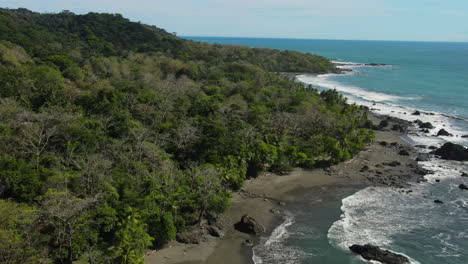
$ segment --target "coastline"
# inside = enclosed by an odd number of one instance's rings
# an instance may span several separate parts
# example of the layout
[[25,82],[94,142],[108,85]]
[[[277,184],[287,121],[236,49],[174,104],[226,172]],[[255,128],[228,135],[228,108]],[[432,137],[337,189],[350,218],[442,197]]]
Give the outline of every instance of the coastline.
[[[313,192],[317,188],[340,188],[344,186],[355,186],[359,188],[375,185],[383,185],[399,187],[405,186],[408,181],[414,178],[418,169],[417,163],[414,158],[416,154],[401,137],[406,133],[387,130],[383,131],[377,130],[375,142],[367,147],[351,160],[343,162],[330,168],[307,170],[296,168],[292,173],[282,176],[269,173],[264,174],[254,179],[247,180],[241,190],[233,194],[230,210],[220,216],[217,224],[222,228],[225,234],[223,238],[208,237],[205,243],[188,245],[174,241],[161,250],[149,252],[146,257],[146,263],[188,264],[213,263],[254,263],[252,259],[253,255],[252,247],[241,245],[244,240],[251,239],[256,246],[260,241],[260,237],[256,237],[236,231],[233,226],[246,213],[267,229],[263,237],[267,237],[283,222],[287,213],[288,205],[294,202],[305,193]],[[376,125],[387,117],[369,113],[369,119]],[[409,152],[409,156],[403,156],[398,153],[403,149]],[[401,165],[389,165],[393,162]]]

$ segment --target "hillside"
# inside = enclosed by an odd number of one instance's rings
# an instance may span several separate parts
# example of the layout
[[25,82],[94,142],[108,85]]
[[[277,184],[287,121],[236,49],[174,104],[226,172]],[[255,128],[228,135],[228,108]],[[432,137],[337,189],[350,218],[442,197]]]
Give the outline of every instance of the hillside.
[[355,105],[350,105],[335,91],[318,92],[310,87],[285,79],[276,72],[324,73],[336,71],[332,63],[323,57],[290,51],[205,44],[182,39],[156,27],[132,22],[116,14],[96,14],[78,15],[68,12],[56,14],[39,14],[24,9],[14,10],[1,9],[0,14],[0,199],[0,263],[71,263],[77,260],[90,263],[141,263],[145,249],[160,247],[175,238],[175,234],[202,222],[207,218],[214,218],[228,207],[231,192],[239,189],[245,179],[266,171],[286,173],[293,167],[311,168],[333,164],[350,158],[374,138],[372,132],[364,128],[368,123],[365,110]]

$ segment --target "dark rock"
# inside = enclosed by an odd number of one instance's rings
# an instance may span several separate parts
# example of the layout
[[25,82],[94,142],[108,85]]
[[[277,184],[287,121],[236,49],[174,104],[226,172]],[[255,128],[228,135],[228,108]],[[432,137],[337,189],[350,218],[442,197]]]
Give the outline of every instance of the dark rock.
[[436,179],[435,182],[440,183],[440,180],[438,179]]
[[410,262],[408,258],[402,255],[386,250],[380,249],[379,247],[368,244],[364,245],[365,246],[355,244],[348,248],[351,250],[351,251],[362,256],[364,259],[369,260],[378,261],[384,264],[409,264]]
[[441,156],[442,159],[449,160],[464,161],[468,161],[468,149],[460,145],[455,144],[450,142],[446,143],[441,147],[433,152],[435,154]]
[[188,244],[199,244],[202,242],[206,241],[206,237],[205,233],[202,229],[198,228],[194,228],[194,229],[185,232],[177,233],[176,238],[177,241],[181,243]]
[[442,129],[438,131],[437,136],[454,136],[445,130],[445,129]]
[[214,226],[209,226],[207,229],[208,232],[211,236],[216,237],[222,238],[224,237],[224,233],[218,228]]
[[385,164],[386,165],[393,167],[401,166],[401,163],[397,161],[393,161]]
[[428,182],[426,181],[428,180],[423,177],[422,177],[418,179],[417,182],[417,183]]
[[464,184],[460,184],[459,187],[461,190],[468,190],[468,186],[467,186]]
[[468,177],[468,173],[464,172],[462,172],[461,175],[461,177]]
[[242,216],[241,221],[235,224],[234,226],[237,231],[253,235],[259,235],[265,232],[265,230],[263,226],[258,223],[255,219],[247,215],[243,215],[245,216]]
[[426,145],[416,145],[413,147],[424,149],[428,148],[427,147]]
[[389,145],[388,142],[384,141],[382,141],[378,143],[382,146],[388,146]]
[[417,174],[423,176],[430,174],[432,174],[435,172],[419,167],[415,170],[416,175]]
[[424,161],[422,162],[426,161],[429,161],[430,159],[430,155],[425,153],[421,154],[420,153],[416,159],[416,161]]
[[423,124],[424,123],[420,120],[418,119],[412,122],[419,125]]
[[404,132],[406,131],[406,127],[405,127],[400,124],[394,124],[391,129],[391,130],[395,131]]
[[410,154],[407,150],[403,149],[399,151],[398,154],[402,156],[409,156]]
[[418,111],[414,111],[416,112],[412,113],[412,115],[420,115],[422,114]]
[[439,147],[434,146],[429,146],[428,149],[433,150],[439,149],[437,148]]
[[390,145],[394,147],[398,146],[398,143],[396,142],[392,142]]
[[369,167],[367,166],[363,166],[365,167],[361,168],[360,172],[364,172],[369,171]]
[[377,67],[382,66],[386,66],[386,64],[378,63],[368,63],[363,65],[368,66]]
[[460,137],[464,138],[468,138],[468,135],[463,135]]
[[253,247],[254,245],[253,241],[249,239],[245,240],[242,242],[243,247],[244,246],[249,247]]
[[431,132],[428,130],[430,129],[422,129],[421,132],[426,133],[426,134]]
[[422,128],[429,129],[433,129],[434,127],[430,122],[427,122],[419,124],[419,127]]
[[437,199],[433,201],[435,202],[434,203],[440,204],[444,204],[444,202],[438,199]]
[[380,129],[381,128],[384,128],[388,126],[389,124],[390,123],[386,120],[382,120],[379,124]]

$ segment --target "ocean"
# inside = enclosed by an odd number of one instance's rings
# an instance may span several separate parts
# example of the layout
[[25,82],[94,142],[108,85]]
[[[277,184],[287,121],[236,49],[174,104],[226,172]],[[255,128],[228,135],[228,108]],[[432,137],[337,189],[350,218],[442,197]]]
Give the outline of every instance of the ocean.
[[[468,184],[468,177],[461,177],[461,171],[468,171],[468,163],[432,159],[419,165],[436,172],[426,176],[428,182],[411,184],[412,195],[407,195],[389,187],[346,187],[323,191],[323,195],[331,196],[321,201],[315,200],[316,195],[305,196],[291,208],[283,224],[275,229],[271,236],[263,238],[261,243],[254,250],[254,263],[322,263],[326,264],[367,263],[349,252],[348,245],[370,243],[410,257],[412,263],[431,264],[468,264],[468,192],[459,190],[459,183]],[[346,74],[300,75],[297,79],[318,89],[336,89],[345,95],[350,102],[368,106],[373,112],[397,117],[410,121],[418,119],[436,126],[428,134],[416,132],[410,133],[406,139],[412,145],[440,146],[448,141],[463,145],[468,147],[468,138],[461,137],[468,134],[468,43],[371,41],[319,40],[192,37],[191,37],[189,39],[211,43],[230,44],[293,50],[321,55],[340,63],[353,71]],[[452,137],[435,137],[436,132],[443,128],[455,136]],[[372,67],[358,63],[378,63],[386,66]],[[442,206],[433,203],[434,196],[446,203]],[[411,115],[415,110],[422,111],[421,115]],[[429,152],[421,148],[420,152]]]

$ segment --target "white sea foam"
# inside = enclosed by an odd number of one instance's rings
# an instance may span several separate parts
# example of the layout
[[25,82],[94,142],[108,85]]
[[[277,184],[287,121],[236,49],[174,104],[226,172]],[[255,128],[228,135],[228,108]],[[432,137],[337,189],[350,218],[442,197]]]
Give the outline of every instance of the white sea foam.
[[276,263],[293,264],[300,263],[301,259],[304,257],[305,253],[299,250],[289,247],[284,243],[287,238],[291,235],[287,228],[295,223],[295,218],[288,216],[282,224],[276,228],[268,238],[262,238],[259,244],[253,250],[253,260],[255,264],[271,264]]
[[[427,203],[413,202],[412,199],[419,199],[418,193],[422,191],[422,188],[413,188],[413,194],[402,194],[400,190],[381,187],[368,187],[347,198],[343,199],[342,211],[344,212],[339,221],[335,222],[329,230],[328,237],[331,242],[344,250],[348,250],[348,247],[354,244],[365,244],[370,243],[385,248],[392,247],[393,243],[392,237],[394,234],[410,232],[416,228],[432,224],[430,219],[421,216],[415,213],[415,211],[424,212]],[[419,263],[410,257],[400,252],[394,252],[404,255],[410,259],[412,263]],[[391,208],[393,214],[388,214],[387,209]]]
[[339,91],[359,97],[366,100],[371,100],[381,102],[387,101],[404,100],[404,98],[394,95],[370,91],[354,86],[346,86],[338,82],[329,79],[335,74],[325,74],[323,75],[301,75],[297,76],[298,80],[307,84],[310,84],[322,87],[328,89],[335,89]]

